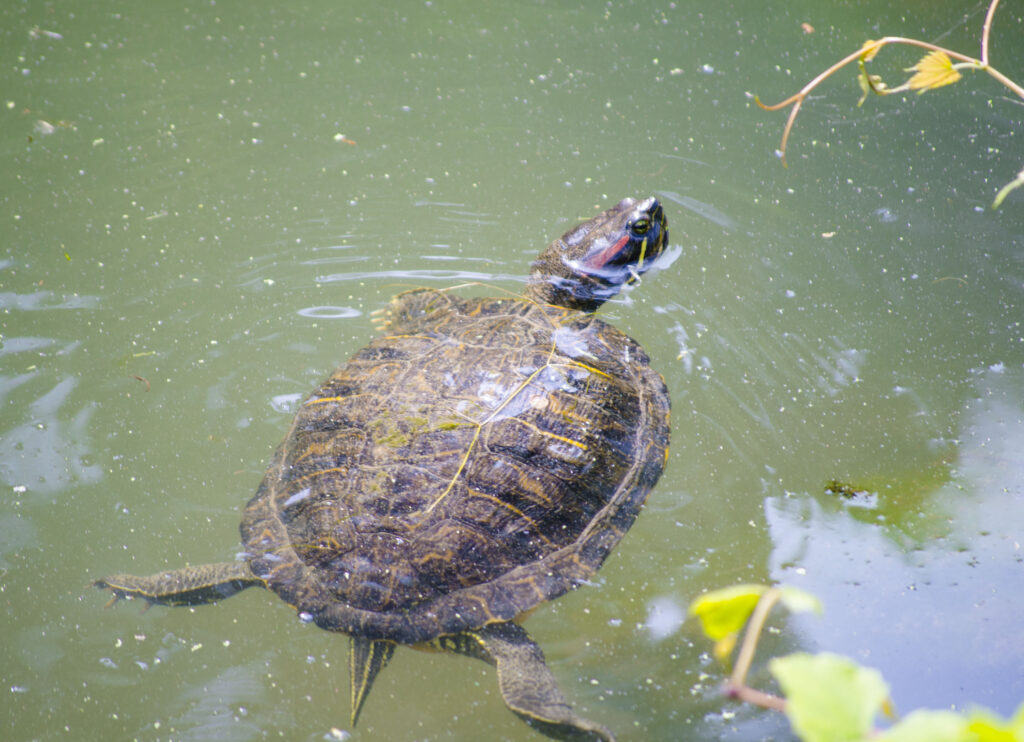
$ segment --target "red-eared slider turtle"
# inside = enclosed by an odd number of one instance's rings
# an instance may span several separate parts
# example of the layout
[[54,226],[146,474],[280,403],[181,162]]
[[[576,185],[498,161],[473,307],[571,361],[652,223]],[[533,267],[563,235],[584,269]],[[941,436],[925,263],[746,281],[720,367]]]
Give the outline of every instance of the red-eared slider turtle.
[[268,588],[297,610],[302,619],[350,636],[353,726],[374,680],[398,645],[419,645],[474,656],[496,665],[501,695],[510,709],[540,731],[555,738],[612,740],[608,730],[575,714],[558,688],[540,650],[516,621],[543,601],[551,600],[591,578],[632,523],[666,463],[670,400],[664,382],[638,343],[592,314],[604,302],[645,271],[667,246],[667,222],[657,199],[626,199],[557,239],[534,261],[524,294],[495,298],[461,298],[449,290],[415,290],[399,295],[390,304],[385,333],[358,352],[304,401],[241,522],[242,561],[186,568],[143,577],[117,574],[95,582],[115,595],[169,605],[189,605],[214,601],[253,585]]

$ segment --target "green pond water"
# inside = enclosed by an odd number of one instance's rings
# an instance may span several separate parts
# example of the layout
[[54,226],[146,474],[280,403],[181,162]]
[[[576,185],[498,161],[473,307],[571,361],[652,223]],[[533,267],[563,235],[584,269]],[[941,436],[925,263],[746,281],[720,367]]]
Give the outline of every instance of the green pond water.
[[[775,155],[787,114],[760,111],[747,93],[778,101],[870,37],[912,35],[976,55],[985,7],[980,3],[642,2],[146,3],[6,2],[0,10],[0,704],[8,740],[394,740],[540,739],[502,706],[491,668],[465,658],[402,650],[380,678],[355,730],[348,728],[347,640],[303,623],[276,596],[254,589],[216,606],[140,611],[138,602],[110,607],[89,581],[116,571],[141,572],[235,558],[240,515],[301,397],[374,334],[373,314],[402,288],[480,282],[517,290],[534,254],[573,223],[626,196],[659,195],[669,218],[673,259],[601,313],[644,345],[674,395],[670,463],[640,518],[592,584],[537,610],[527,624],[577,709],[629,740],[793,740],[785,718],[721,699],[722,672],[685,608],[702,591],[739,582],[783,581],[816,592],[826,605],[824,617],[773,615],[763,655],[828,648],[883,671],[898,709],[984,706],[1008,715],[1024,698],[1024,190],[992,211],[993,195],[1024,166],[1021,101],[983,74],[923,96],[871,98],[861,108],[853,69],[827,82],[801,109],[784,169]],[[1024,5],[1007,0],[995,18],[991,61],[1011,78],[1024,79]],[[871,64],[892,85],[920,55],[892,48]],[[870,493],[850,501],[824,492],[834,477]],[[754,683],[772,688],[764,661],[757,662]]]

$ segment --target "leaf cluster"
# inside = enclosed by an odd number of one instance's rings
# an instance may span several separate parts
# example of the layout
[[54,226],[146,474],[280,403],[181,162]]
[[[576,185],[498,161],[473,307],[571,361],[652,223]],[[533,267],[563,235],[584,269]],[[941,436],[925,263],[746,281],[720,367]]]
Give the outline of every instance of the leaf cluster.
[[[870,93],[883,96],[915,90],[919,94],[955,83],[963,78],[962,71],[982,71],[995,79],[1020,98],[1024,100],[1024,88],[989,64],[989,40],[993,19],[1000,0],[990,0],[982,31],[980,57],[973,57],[938,45],[912,38],[891,36],[865,42],[861,48],[838,61],[810,81],[794,95],[774,105],[766,105],[755,95],[754,100],[763,110],[772,111],[791,108],[783,133],[778,154],[785,167],[788,141],[798,113],[803,103],[813,90],[839,70],[853,63],[859,66],[858,80],[862,93],[857,105],[861,107]],[[911,45],[928,51],[914,66],[903,71],[914,73],[906,81],[895,87],[888,86],[878,74],[869,74],[867,66],[886,45]],[[1009,193],[1024,184],[1024,169],[996,194],[992,207],[997,209]]]
[[874,727],[879,716],[893,717],[888,685],[877,670],[862,666],[848,658],[826,652],[811,654],[801,652],[772,659],[768,667],[784,694],[782,698],[746,686],[746,675],[768,613],[774,605],[781,603],[791,612],[821,612],[821,604],[813,595],[789,586],[738,585],[704,593],[690,605],[690,614],[698,618],[706,636],[715,642],[715,655],[722,662],[727,661],[742,632],[743,640],[737,661],[726,687],[727,694],[745,701],[785,712],[797,737],[806,742],[1024,742],[1024,703],[1009,720],[980,708],[962,714],[946,710],[916,710],[880,732]]

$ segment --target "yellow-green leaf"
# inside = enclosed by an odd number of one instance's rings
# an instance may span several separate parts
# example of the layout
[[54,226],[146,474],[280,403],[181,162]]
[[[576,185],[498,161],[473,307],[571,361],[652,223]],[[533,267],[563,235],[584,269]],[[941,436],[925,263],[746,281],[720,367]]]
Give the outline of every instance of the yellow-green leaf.
[[861,107],[867,98],[869,93],[873,92],[879,95],[884,95],[889,93],[888,86],[884,83],[879,75],[872,75],[868,74],[866,66],[863,60],[858,60],[859,71],[858,76],[858,83],[861,89],[862,93],[861,97],[858,101],[857,106]]
[[955,69],[951,60],[945,52],[937,50],[928,53],[914,66],[905,70],[915,72],[906,85],[912,90],[916,90],[920,93],[954,83],[962,77],[959,71]]
[[820,615],[823,611],[823,607],[819,599],[812,594],[804,590],[791,586],[782,585],[778,587],[780,594],[780,600],[787,610],[794,614],[799,613],[812,612]]
[[713,644],[713,653],[716,659],[721,663],[725,664],[736,645],[739,635],[738,631],[727,634]]
[[968,728],[975,736],[976,742],[1024,742],[1024,704],[1022,704],[1011,719],[1007,721],[984,709],[974,710],[968,717]]
[[877,737],[876,742],[976,742],[976,736],[969,731],[967,720],[961,715],[951,711],[919,710],[911,713],[899,723],[887,730]]
[[693,601],[689,608],[689,614],[698,617],[705,635],[717,642],[742,630],[761,597],[770,588],[762,585],[738,585],[704,593]]
[[888,697],[888,688],[878,670],[862,667],[848,658],[828,653],[811,654],[798,653],[771,660],[770,669],[782,688],[786,697],[786,713],[794,730],[804,742],[858,742],[866,738],[873,729],[873,722]]
[[863,62],[871,61],[882,47],[884,45],[878,41],[868,40],[863,45],[859,59]]

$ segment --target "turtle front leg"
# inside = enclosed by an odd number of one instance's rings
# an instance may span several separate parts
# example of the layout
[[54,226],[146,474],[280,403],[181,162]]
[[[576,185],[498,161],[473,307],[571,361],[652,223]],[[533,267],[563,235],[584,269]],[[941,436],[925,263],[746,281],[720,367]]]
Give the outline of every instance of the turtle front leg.
[[190,567],[144,576],[118,574],[95,580],[92,585],[101,589],[108,589],[114,594],[108,605],[128,597],[144,599],[148,602],[171,606],[194,605],[213,602],[229,597],[242,590],[254,586],[265,586],[265,582],[252,573],[247,562],[227,562]]
[[435,643],[441,648],[482,659],[496,666],[500,691],[505,704],[528,724],[547,736],[559,740],[598,742],[614,742],[614,737],[609,730],[576,714],[558,687],[539,647],[519,625],[512,623],[501,623],[487,626],[455,636],[440,637]]

